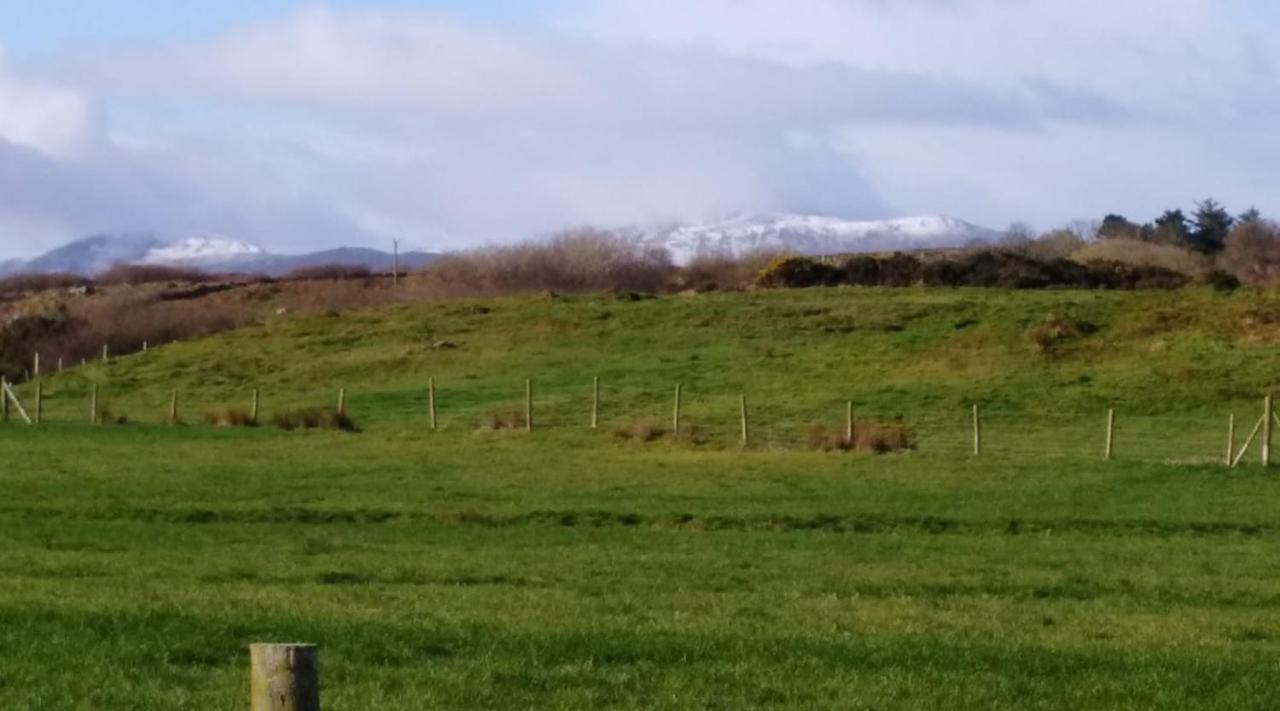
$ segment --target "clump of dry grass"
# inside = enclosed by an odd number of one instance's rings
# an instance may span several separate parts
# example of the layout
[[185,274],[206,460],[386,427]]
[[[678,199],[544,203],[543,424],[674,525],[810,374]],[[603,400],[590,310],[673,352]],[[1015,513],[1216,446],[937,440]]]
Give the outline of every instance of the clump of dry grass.
[[205,422],[211,426],[222,427],[254,427],[258,424],[249,411],[242,408],[228,407],[206,412]]
[[615,428],[613,435],[618,439],[635,441],[647,443],[656,441],[668,436],[669,430],[652,422],[642,421]]
[[833,431],[824,425],[816,424],[810,427],[806,434],[806,441],[808,448],[818,451],[861,451],[879,455],[914,450],[916,445],[910,430],[902,422],[876,422],[859,420],[855,422],[853,440],[849,440],[845,432]]
[[499,409],[490,412],[485,415],[480,429],[487,431],[502,431],[523,430],[527,429],[528,420],[525,413],[520,409],[503,410]]

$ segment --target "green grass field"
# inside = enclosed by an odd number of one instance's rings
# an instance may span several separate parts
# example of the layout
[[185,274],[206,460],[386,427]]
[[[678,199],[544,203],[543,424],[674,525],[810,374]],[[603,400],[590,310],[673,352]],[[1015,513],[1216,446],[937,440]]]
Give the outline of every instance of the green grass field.
[[[247,706],[247,644],[262,641],[318,642],[327,709],[697,707],[1270,709],[1280,705],[1280,471],[1224,467],[1228,414],[1237,414],[1240,444],[1280,374],[1280,294],[1033,292],[842,289],[668,297],[637,302],[604,296],[452,302],[298,320],[280,320],[199,342],[183,343],[44,379],[46,426],[0,428],[0,709],[235,709]],[[248,404],[252,388],[262,388],[264,422],[283,407],[332,406],[344,386],[359,434],[205,427],[205,411]],[[888,456],[808,451],[805,434],[816,424],[839,430],[848,400],[866,420],[900,419],[916,433],[916,451]],[[675,383],[684,387],[688,439],[622,440],[614,430],[669,420]],[[492,416],[523,408],[525,377],[535,380],[535,432],[490,430]],[[90,384],[127,425],[87,425]],[[1116,460],[1102,461],[1106,409],[1118,411]],[[971,404],[984,410],[984,454],[971,455]],[[592,376],[602,378],[602,427],[588,430]],[[749,399],[753,442],[738,445],[738,394]],[[427,430],[426,382],[437,382],[440,431]],[[185,426],[164,426],[171,389],[179,389]]]

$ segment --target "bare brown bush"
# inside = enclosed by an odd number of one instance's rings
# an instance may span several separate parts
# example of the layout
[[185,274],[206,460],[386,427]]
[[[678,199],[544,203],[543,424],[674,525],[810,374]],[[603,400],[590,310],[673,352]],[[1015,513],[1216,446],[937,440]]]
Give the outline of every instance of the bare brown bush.
[[1233,274],[1246,284],[1257,286],[1273,285],[1280,282],[1280,224],[1268,221],[1258,220],[1243,223],[1237,226],[1226,240],[1225,248],[1218,258],[1218,263],[1221,268]]
[[610,233],[584,229],[560,234],[546,241],[477,250],[442,257],[425,268],[421,273],[430,289],[439,296],[477,296],[544,292],[582,293],[612,289],[624,289],[649,292],[661,290],[668,282],[674,268],[665,250],[646,249],[634,242]]
[[155,345],[207,336],[244,325],[252,319],[252,311],[244,305],[212,300],[165,301],[118,292],[92,299],[72,300],[66,304],[68,327],[26,344],[27,352],[41,352],[51,357],[62,357],[70,361],[99,357],[105,344],[110,354],[123,355],[141,350],[144,343]]
[[694,290],[700,292],[723,290],[744,290],[753,286],[757,274],[778,257],[778,253],[769,251],[759,251],[738,257],[723,255],[700,255],[674,273],[671,287],[678,291]]
[[1193,277],[1201,276],[1212,268],[1212,260],[1206,256],[1172,245],[1117,238],[1089,242],[1071,254],[1071,260],[1084,264],[1099,262],[1111,262],[1137,267],[1155,267],[1169,270]]
[[1025,240],[1009,247],[1013,251],[1040,261],[1049,261],[1069,258],[1086,244],[1077,233],[1066,229],[1060,229],[1045,234],[1037,238]]

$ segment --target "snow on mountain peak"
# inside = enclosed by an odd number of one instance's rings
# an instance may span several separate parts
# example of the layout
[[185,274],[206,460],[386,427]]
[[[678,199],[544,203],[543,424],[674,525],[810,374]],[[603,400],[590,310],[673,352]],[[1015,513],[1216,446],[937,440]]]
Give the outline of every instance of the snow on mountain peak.
[[785,214],[742,216],[718,222],[671,227],[642,233],[637,238],[646,246],[666,248],[677,263],[687,263],[698,256],[709,255],[738,256],[758,251],[783,251],[806,255],[833,255],[849,253],[960,247],[977,242],[991,242],[999,237],[999,233],[952,217],[924,216],[872,221],[854,221],[825,216]]
[[196,236],[154,248],[148,251],[141,261],[147,264],[167,264],[193,262],[215,262],[265,254],[263,249],[250,243],[209,236]]

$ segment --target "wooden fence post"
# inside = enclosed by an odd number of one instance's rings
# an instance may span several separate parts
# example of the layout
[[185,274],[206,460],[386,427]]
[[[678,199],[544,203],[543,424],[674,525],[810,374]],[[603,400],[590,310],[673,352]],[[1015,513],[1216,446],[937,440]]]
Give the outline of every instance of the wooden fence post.
[[336,411],[339,416],[345,415],[347,410],[346,401],[346,392],[345,387],[339,389],[337,409]]
[[675,388],[675,392],[673,418],[673,436],[678,438],[680,435],[682,388],[681,384],[677,384]]
[[845,443],[848,448],[853,448],[855,443],[855,426],[853,402],[851,400],[846,402],[846,416]]
[[1263,431],[1261,449],[1261,458],[1263,467],[1269,467],[1271,459],[1272,421],[1273,416],[1272,399],[1272,395],[1268,395],[1264,398]]
[[171,398],[168,422],[171,425],[177,425],[179,417],[178,410],[178,404],[179,398],[177,389],[174,389],[171,394]]
[[1105,461],[1112,461],[1114,449],[1114,431],[1115,413],[1114,409],[1109,409],[1107,417],[1107,426],[1105,452]]
[[59,356],[57,360],[57,372],[62,373],[64,369],[64,365],[63,362],[64,360],[62,356]]
[[33,374],[35,378],[39,378],[41,373],[41,363],[40,354],[36,352],[33,359]]
[[438,425],[437,420],[436,391],[434,377],[429,378],[428,395],[429,417],[429,425],[431,431],[436,431]]
[[526,432],[532,432],[534,427],[533,414],[533,388],[531,378],[526,378],[526,385],[525,411],[526,419]]
[[1225,463],[1229,468],[1232,462],[1232,458],[1234,453],[1235,427],[1235,416],[1233,412],[1229,416],[1227,446]]
[[142,352],[144,353],[148,352],[148,345],[149,345],[147,340],[142,341]]
[[749,432],[747,408],[745,393],[740,393],[740,408],[741,430],[741,443],[745,446],[749,444]]
[[974,404],[972,410],[973,438],[973,455],[980,456],[982,452],[980,410],[978,405]]
[[260,388],[254,388],[252,392],[252,398],[250,416],[250,422],[253,424],[257,424],[259,419],[260,409]]
[[251,669],[251,711],[320,711],[320,702],[317,648],[313,645],[299,644],[254,644],[250,646]]
[[599,419],[600,393],[600,381],[598,375],[593,378],[593,396],[591,418],[591,429],[595,430],[598,429]]
[[100,420],[98,402],[98,384],[93,384],[91,388],[90,408],[91,420],[91,424],[95,425],[99,424]]
[[102,350],[102,359],[105,364],[109,359],[109,348],[108,344],[104,344]]

